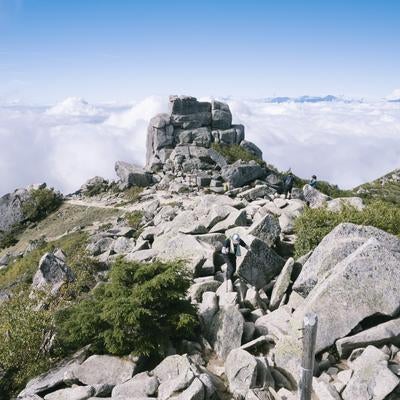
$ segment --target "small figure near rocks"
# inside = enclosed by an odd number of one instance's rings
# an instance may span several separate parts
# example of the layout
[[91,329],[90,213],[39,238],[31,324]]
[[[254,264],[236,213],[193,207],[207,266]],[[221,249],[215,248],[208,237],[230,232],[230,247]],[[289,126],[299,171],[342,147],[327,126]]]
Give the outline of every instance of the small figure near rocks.
[[289,171],[287,175],[284,179],[284,191],[285,199],[291,199],[293,186],[294,182],[294,177],[291,171]]
[[317,184],[317,177],[316,175],[312,175],[311,179],[309,183],[310,186],[314,188],[316,188]]
[[232,278],[236,270],[236,258],[241,255],[241,246],[248,250],[250,247],[240,238],[239,234],[233,234],[232,238],[226,238],[223,244],[221,251],[227,266],[225,277],[225,282],[228,288],[228,283]]

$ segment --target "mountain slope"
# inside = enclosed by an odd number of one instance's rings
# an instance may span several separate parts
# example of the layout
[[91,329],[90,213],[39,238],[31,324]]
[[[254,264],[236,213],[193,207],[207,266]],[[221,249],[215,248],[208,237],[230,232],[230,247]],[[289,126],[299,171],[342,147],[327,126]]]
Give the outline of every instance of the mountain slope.
[[400,168],[393,171],[371,182],[366,183],[359,186],[353,189],[356,194],[367,199],[382,200],[395,204],[400,204]]

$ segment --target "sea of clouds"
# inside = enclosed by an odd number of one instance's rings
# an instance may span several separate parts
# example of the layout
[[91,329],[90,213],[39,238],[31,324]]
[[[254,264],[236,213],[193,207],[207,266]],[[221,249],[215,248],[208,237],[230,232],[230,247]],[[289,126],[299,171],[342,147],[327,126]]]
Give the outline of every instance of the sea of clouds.
[[[0,195],[32,183],[46,182],[64,193],[75,192],[88,178],[98,175],[115,180],[114,161],[123,160],[143,165],[145,157],[145,143],[148,120],[157,113],[168,111],[167,98],[149,97],[132,105],[119,106],[90,104],[79,98],[69,98],[53,106],[37,107],[14,105],[0,105]],[[265,160],[283,170],[291,168],[294,173],[306,178],[313,174],[345,188],[350,188],[378,177],[400,166],[400,102],[378,101],[351,101],[345,100],[305,102],[285,101],[277,103],[264,99],[239,99],[229,98],[224,100],[228,102],[232,110],[234,123],[245,124],[247,139],[253,141],[262,149]]]

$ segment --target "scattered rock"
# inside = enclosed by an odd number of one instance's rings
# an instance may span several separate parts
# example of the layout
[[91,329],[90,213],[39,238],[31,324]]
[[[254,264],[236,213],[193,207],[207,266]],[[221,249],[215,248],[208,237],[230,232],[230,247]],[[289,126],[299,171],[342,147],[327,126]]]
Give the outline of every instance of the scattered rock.
[[382,400],[394,390],[396,386],[400,383],[400,379],[394,374],[390,370],[387,366],[386,358],[384,353],[380,352],[372,346],[369,346],[357,360],[352,365],[354,373],[343,392],[342,395],[343,400],[365,399]]
[[349,206],[359,211],[361,211],[365,208],[363,201],[360,197],[346,197],[344,198],[336,198],[327,202],[327,206],[328,210],[336,212],[342,211],[343,207]]
[[33,278],[32,287],[33,290],[49,290],[53,294],[57,293],[63,284],[74,281],[75,277],[72,271],[65,262],[65,261],[57,257],[52,253],[46,253],[41,258],[38,269]]
[[65,376],[71,375],[76,368],[84,361],[87,356],[87,349],[83,349],[75,354],[71,359],[61,361],[58,365],[47,372],[42,374],[35,378],[30,380],[27,384],[25,388],[18,396],[18,398],[21,398],[32,395],[39,394],[51,391],[51,389],[59,387],[63,384]]

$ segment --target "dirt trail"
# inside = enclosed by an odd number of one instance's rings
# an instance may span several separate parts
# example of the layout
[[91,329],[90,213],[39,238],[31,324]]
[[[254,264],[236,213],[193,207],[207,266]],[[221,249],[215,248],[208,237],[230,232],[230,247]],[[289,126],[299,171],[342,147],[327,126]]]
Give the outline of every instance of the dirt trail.
[[104,209],[108,209],[126,211],[131,211],[138,210],[142,208],[141,204],[135,204],[123,206],[114,205],[110,204],[105,204],[104,202],[98,201],[89,201],[78,199],[68,199],[64,202],[71,205],[73,205],[87,207],[91,207]]

